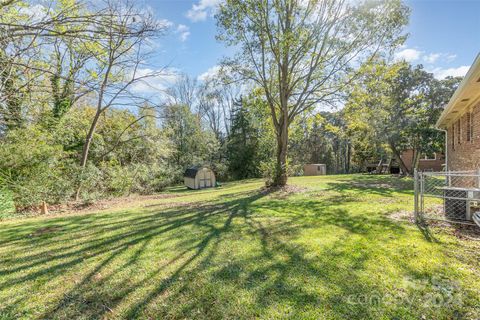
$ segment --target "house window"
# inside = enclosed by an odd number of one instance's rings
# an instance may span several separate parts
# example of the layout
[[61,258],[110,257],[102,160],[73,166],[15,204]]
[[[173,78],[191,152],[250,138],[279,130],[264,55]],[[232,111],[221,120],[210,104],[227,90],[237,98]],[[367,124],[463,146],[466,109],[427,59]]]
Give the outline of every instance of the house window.
[[451,141],[452,145],[452,150],[455,150],[455,126],[456,125],[452,124],[452,141],[451,139],[452,143]]
[[460,146],[462,140],[461,137],[461,122],[460,118],[457,122],[456,129],[457,127],[457,141]]
[[428,152],[423,154],[422,154],[420,158],[420,159],[425,160],[436,160],[437,158],[437,154],[434,152]]
[[471,142],[472,140],[473,142],[473,114],[470,112],[469,111],[466,115],[467,125],[467,141]]

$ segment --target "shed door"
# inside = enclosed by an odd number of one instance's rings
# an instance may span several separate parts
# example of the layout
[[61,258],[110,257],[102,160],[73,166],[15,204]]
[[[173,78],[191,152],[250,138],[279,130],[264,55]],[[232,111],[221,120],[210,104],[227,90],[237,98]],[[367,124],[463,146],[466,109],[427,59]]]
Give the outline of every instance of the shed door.
[[205,186],[208,187],[212,187],[211,175],[210,171],[205,171]]
[[200,184],[200,188],[212,187],[211,173],[210,171],[205,169],[200,172],[200,178],[199,180]]

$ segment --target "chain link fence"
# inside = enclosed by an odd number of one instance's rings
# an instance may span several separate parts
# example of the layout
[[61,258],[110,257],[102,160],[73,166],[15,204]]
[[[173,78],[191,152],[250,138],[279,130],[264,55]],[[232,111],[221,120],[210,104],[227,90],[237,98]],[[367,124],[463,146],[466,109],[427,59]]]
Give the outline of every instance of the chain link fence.
[[428,220],[438,220],[466,224],[474,225],[477,221],[480,214],[480,171],[453,171],[451,172],[415,172],[415,217],[417,221]]

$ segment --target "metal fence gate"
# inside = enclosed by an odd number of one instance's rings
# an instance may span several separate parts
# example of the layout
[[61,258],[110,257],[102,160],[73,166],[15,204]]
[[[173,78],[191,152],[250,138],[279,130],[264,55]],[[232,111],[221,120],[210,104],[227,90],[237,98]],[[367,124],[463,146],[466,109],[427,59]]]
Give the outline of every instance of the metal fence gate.
[[415,217],[417,221],[427,220],[429,219],[474,225],[476,223],[480,225],[480,171],[453,171],[449,172],[415,172]]

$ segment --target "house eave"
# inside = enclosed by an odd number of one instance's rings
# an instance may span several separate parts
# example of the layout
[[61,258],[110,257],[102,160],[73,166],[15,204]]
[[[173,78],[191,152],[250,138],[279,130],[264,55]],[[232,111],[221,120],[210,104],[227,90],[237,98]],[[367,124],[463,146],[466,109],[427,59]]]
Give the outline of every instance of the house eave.
[[478,54],[474,62],[464,78],[444,109],[436,124],[436,128],[441,129],[445,129],[459,117],[462,113],[462,112],[478,102],[480,98],[480,54]]

